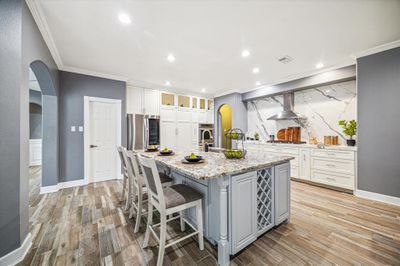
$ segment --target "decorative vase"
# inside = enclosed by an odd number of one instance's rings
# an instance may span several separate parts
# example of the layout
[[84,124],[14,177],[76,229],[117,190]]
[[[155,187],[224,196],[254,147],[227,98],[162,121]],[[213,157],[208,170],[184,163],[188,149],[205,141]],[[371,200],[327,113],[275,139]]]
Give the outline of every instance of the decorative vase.
[[356,140],[352,139],[348,139],[347,141],[347,145],[350,146],[355,146],[356,142]]

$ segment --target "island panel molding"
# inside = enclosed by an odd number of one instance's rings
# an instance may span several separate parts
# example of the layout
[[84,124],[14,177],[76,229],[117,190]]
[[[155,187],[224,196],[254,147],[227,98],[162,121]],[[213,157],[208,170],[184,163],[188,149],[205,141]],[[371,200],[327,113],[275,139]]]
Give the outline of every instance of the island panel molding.
[[338,126],[338,121],[342,119],[351,120],[357,118],[356,111],[357,107],[356,96],[356,82],[353,80],[315,88],[295,92],[295,104],[294,109],[308,119],[304,120],[282,120],[278,121],[272,120],[267,120],[267,118],[281,111],[283,107],[283,96],[281,95],[267,97],[249,101],[247,102],[248,112],[247,110],[248,122],[248,132],[252,135],[259,133],[262,140],[269,140],[269,135],[276,135],[279,129],[296,126],[300,126],[302,131],[301,136],[301,141],[308,141],[310,137],[317,137],[318,142],[322,142],[324,136],[339,136],[339,144],[345,145],[348,137],[343,134],[342,129]]

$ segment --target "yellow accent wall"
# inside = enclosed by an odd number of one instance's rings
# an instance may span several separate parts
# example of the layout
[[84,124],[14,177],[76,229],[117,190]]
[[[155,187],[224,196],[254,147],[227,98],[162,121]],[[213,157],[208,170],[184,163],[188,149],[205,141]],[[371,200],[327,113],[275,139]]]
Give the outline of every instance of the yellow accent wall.
[[231,149],[231,141],[227,141],[225,136],[225,132],[228,130],[232,129],[232,110],[230,106],[226,104],[225,104],[221,106],[219,110],[219,113],[221,117],[221,127],[220,131],[222,135],[221,138],[221,146],[222,148]]

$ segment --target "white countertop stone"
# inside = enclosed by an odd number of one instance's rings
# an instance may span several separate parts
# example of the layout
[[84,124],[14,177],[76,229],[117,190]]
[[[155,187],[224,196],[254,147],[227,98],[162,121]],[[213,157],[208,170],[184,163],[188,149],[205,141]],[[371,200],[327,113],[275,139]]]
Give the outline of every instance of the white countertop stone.
[[223,153],[209,152],[194,152],[198,155],[202,155],[206,162],[202,164],[184,164],[181,162],[184,157],[190,154],[190,152],[176,151],[174,155],[170,156],[159,156],[157,152],[149,152],[139,151],[139,153],[147,157],[153,157],[157,163],[170,168],[184,175],[201,180],[207,180],[220,177],[220,176],[233,175],[252,171],[284,163],[294,159],[294,157],[288,156],[280,156],[272,155],[268,153],[260,151],[247,151],[246,158],[242,159],[226,159]]
[[352,151],[356,152],[357,150],[357,146],[351,147],[352,146],[336,145],[327,145],[323,147],[325,148],[320,148],[316,145],[312,144],[300,144],[280,143],[269,143],[258,141],[245,141],[244,145],[246,150],[246,144],[263,145],[274,146],[285,147],[289,147],[308,148],[320,149],[331,150],[335,150]]

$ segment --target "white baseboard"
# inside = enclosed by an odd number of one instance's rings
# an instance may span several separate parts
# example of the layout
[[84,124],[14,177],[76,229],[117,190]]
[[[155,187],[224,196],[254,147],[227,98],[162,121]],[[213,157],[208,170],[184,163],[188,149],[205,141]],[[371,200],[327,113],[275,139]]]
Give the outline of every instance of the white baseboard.
[[15,265],[22,261],[25,257],[29,250],[32,244],[32,237],[31,233],[28,233],[28,234],[25,238],[21,246],[13,251],[7,254],[0,258],[0,265],[10,266]]
[[400,198],[392,196],[385,195],[377,193],[361,190],[355,190],[354,195],[356,195],[358,197],[364,198],[368,199],[382,202],[395,205],[400,206]]
[[56,192],[61,189],[73,187],[82,186],[87,184],[86,180],[82,179],[78,180],[64,182],[61,182],[56,185],[50,186],[41,187],[40,190],[40,194],[43,194]]

